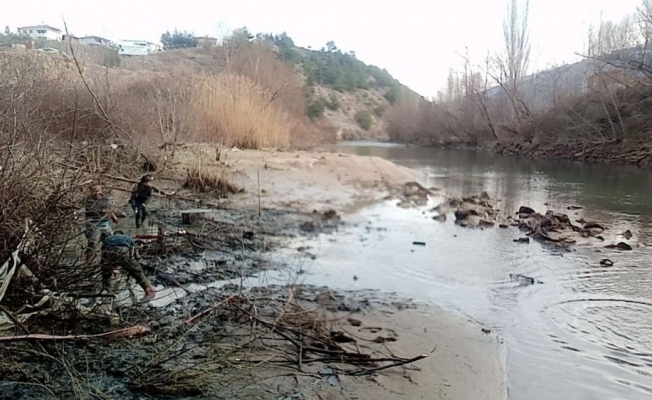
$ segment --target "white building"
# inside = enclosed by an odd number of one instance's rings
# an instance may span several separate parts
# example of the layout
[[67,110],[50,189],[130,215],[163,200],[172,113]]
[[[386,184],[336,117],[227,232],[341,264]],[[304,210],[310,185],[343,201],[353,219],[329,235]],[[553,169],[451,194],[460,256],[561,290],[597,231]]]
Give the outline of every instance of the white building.
[[60,29],[44,24],[31,26],[21,27],[17,29],[18,34],[26,36],[35,39],[57,40],[58,41],[62,40],[62,32]]
[[157,44],[143,40],[120,40],[118,43],[118,54],[123,55],[146,55],[161,51],[161,46]]
[[79,40],[82,44],[99,46],[110,47],[114,47],[114,43],[111,40],[107,39],[97,36],[87,36],[79,38]]
[[162,47],[160,44],[149,42],[147,42],[147,46],[148,52],[149,53],[159,52],[162,51]]

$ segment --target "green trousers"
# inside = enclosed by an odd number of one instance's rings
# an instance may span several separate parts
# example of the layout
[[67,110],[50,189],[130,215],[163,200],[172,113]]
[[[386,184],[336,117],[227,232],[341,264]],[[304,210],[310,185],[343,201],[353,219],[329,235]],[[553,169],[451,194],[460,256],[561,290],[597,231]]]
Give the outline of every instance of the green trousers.
[[135,279],[136,283],[145,289],[153,285],[151,283],[144,273],[139,263],[133,258],[131,249],[127,247],[119,247],[115,248],[102,248],[102,260],[101,264],[103,285],[113,293],[112,280],[113,271],[117,269],[122,269],[130,276]]

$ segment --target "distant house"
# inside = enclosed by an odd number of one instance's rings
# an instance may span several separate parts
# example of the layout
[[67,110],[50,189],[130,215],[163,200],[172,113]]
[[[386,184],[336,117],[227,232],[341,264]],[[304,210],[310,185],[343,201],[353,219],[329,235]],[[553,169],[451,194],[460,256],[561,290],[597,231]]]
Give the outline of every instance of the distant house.
[[159,44],[158,44],[151,42],[145,42],[147,43],[147,47],[148,53],[151,53],[158,52],[162,51],[162,46]]
[[123,55],[146,55],[157,52],[160,52],[162,49],[161,45],[155,43],[142,40],[131,40],[123,39],[118,42],[118,54]]
[[31,26],[19,27],[16,32],[20,35],[26,36],[35,39],[57,40],[58,41],[62,40],[62,32],[60,29],[44,24]]
[[114,43],[110,40],[97,36],[85,36],[87,37],[83,37],[79,38],[79,40],[82,44],[109,47],[115,47]]
[[204,48],[216,47],[217,45],[217,40],[218,39],[206,36],[204,37],[194,37],[194,38],[197,42],[197,47]]
[[62,39],[63,41],[72,43],[76,44],[80,43],[80,38],[73,35],[64,35],[66,34],[62,35]]

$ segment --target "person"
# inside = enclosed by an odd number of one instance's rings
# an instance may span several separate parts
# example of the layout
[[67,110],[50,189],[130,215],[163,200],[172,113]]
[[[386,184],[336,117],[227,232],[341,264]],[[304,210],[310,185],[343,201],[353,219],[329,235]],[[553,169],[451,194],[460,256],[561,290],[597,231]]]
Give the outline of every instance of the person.
[[102,242],[102,255],[101,268],[103,285],[109,292],[113,292],[112,277],[118,273],[119,269],[126,271],[128,275],[135,279],[136,283],[143,288],[145,292],[145,296],[141,301],[148,301],[154,298],[156,293],[156,289],[144,273],[142,268],[138,262],[139,257],[135,242],[131,237],[119,231],[111,235],[107,235]]
[[152,196],[152,188],[150,183],[154,178],[150,175],[144,175],[141,179],[140,183],[133,190],[131,195],[130,202],[135,214],[136,228],[140,228],[144,222],[148,214],[146,208],[146,204]]
[[100,185],[95,185],[90,187],[90,194],[85,200],[85,234],[87,241],[87,245],[85,254],[87,263],[91,263],[97,253],[97,250],[103,237],[112,233],[110,222],[118,222],[116,214],[111,210],[109,199],[102,193],[102,189]]

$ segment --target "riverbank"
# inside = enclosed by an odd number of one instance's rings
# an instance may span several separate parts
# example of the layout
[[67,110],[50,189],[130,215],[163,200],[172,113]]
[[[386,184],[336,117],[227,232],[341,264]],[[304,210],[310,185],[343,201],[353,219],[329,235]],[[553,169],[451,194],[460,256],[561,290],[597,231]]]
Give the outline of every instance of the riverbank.
[[574,140],[559,142],[538,140],[533,142],[529,142],[517,140],[492,142],[481,145],[472,145],[461,142],[448,142],[436,145],[415,143],[416,146],[438,147],[457,150],[476,150],[487,151],[497,155],[512,156],[519,156],[544,160],[549,159],[588,163],[598,163],[641,166],[646,168],[652,166],[652,147],[647,138],[640,139],[621,139],[603,142],[592,142],[580,140]]
[[[156,186],[171,196],[157,198],[151,207],[152,219],[170,230],[179,227],[181,210],[201,208],[205,212],[200,221],[185,229],[185,237],[145,254],[145,268],[159,290],[156,299],[150,304],[122,307],[120,317],[124,326],[139,327],[141,333],[105,342],[88,339],[38,342],[44,349],[33,350],[22,339],[3,349],[3,360],[12,360],[1,368],[5,392],[24,398],[37,392],[46,397],[68,392],[78,398],[107,397],[131,398],[165,394],[177,397],[248,398],[246,393],[263,398],[367,398],[392,399],[399,395],[409,398],[505,398],[503,361],[498,337],[475,324],[424,305],[377,293],[339,292],[297,284],[299,271],[275,253],[295,237],[321,235],[347,227],[347,214],[387,196],[404,183],[420,179],[418,173],[381,159],[326,153],[225,150],[218,157],[215,148],[186,146],[176,149],[164,171],[156,174]],[[199,169],[204,177],[219,177],[244,190],[222,198],[184,188],[188,170]],[[124,204],[130,184],[115,182],[107,189],[116,204]],[[275,287],[250,285],[251,281],[266,282],[276,273],[285,276],[283,284]],[[153,233],[133,230],[132,222],[124,219],[114,227],[139,236]],[[48,333],[39,316],[25,327],[31,333]],[[83,324],[73,334],[99,333],[111,328]],[[339,364],[329,357],[349,357]],[[307,262],[316,255],[304,250]],[[89,360],[93,360],[93,368],[81,368]],[[55,351],[63,357],[45,357]],[[49,330],[60,327],[56,320]],[[119,301],[129,300],[125,292]]]
[[649,167],[652,163],[652,147],[649,143],[649,139],[625,139],[599,143],[595,143],[583,141],[571,141],[559,143],[542,142],[538,143],[520,142],[499,142],[489,148],[495,153],[502,155],[512,155],[546,159],[558,159],[590,163],[608,163],[634,165]]

